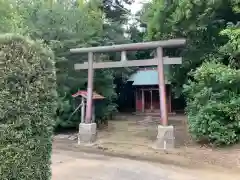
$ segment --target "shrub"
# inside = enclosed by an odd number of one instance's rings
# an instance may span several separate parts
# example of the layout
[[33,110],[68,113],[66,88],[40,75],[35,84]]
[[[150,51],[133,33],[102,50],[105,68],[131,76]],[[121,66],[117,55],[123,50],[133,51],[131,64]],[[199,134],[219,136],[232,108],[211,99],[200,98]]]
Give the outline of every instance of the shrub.
[[193,80],[189,82],[189,84],[184,87],[187,98],[187,111],[188,117],[189,129],[194,138],[199,141],[207,141],[216,145],[226,145],[233,144],[239,141],[240,135],[240,70],[232,69],[226,66],[221,64],[211,63],[205,63],[193,73]]
[[56,94],[55,75],[55,67],[53,53],[39,42],[34,42],[22,36],[9,34],[0,35],[0,122],[0,180],[45,180],[50,179],[51,173],[50,165],[51,161],[52,137],[55,109]]

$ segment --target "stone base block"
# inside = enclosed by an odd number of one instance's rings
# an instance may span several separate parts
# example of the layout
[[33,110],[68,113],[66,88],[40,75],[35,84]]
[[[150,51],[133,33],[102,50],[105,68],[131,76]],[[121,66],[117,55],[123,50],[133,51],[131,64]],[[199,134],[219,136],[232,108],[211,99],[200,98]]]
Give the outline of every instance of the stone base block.
[[79,125],[78,142],[79,145],[88,145],[92,144],[96,141],[97,135],[97,127],[96,123],[84,124],[86,123],[80,123]]
[[172,126],[163,126],[159,125],[158,128],[158,133],[156,142],[155,147],[157,149],[161,149],[165,150],[166,149],[170,149],[175,148],[175,142],[174,131],[174,127]]

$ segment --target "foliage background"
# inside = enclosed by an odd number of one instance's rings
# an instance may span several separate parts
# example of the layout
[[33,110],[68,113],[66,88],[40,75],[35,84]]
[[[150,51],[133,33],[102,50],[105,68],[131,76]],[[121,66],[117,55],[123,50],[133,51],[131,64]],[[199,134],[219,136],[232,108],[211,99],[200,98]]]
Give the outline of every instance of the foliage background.
[[[186,91],[185,98],[187,102],[187,110],[189,126],[190,131],[195,138],[199,140],[205,139],[209,142],[217,144],[231,144],[239,141],[239,124],[240,122],[239,115],[233,114],[239,109],[240,105],[238,101],[239,91],[235,82],[238,82],[239,76],[239,71],[235,70],[240,68],[240,0],[153,0],[148,3],[147,2],[139,13],[142,26],[146,28],[145,40],[158,40],[162,39],[183,37],[187,39],[187,45],[179,51],[174,51],[174,53],[184,57],[182,66],[172,66],[171,71],[171,81],[174,88],[174,94],[178,97]],[[164,53],[172,54],[173,52],[168,50]]]
[[[132,41],[124,35],[125,31],[122,26],[128,21],[123,6],[124,1],[104,1],[92,0],[85,2],[81,0],[75,1],[65,1],[59,0],[55,1],[49,0],[42,0],[38,1],[26,0],[17,1],[11,0],[0,0],[2,12],[1,10],[1,27],[0,32],[14,32],[29,36],[35,40],[41,39],[46,44],[53,50],[56,58],[57,77],[58,105],[56,113],[57,119],[56,124],[56,128],[78,127],[80,120],[80,112],[69,118],[79,102],[73,99],[71,95],[79,90],[86,90],[87,82],[87,75],[86,71],[75,71],[73,67],[75,63],[81,63],[87,60],[87,55],[72,55],[69,51],[70,48],[92,46],[117,44],[122,43],[128,43]],[[131,70],[126,68],[118,70],[99,70],[95,72],[94,85],[94,90],[107,98],[104,101],[98,104],[96,115],[99,122],[109,119],[113,113],[117,111],[117,104],[115,103],[118,97],[115,91],[116,88],[121,87]],[[97,57],[98,61],[114,60],[119,60],[120,54],[99,54]],[[129,55],[134,57],[134,53]],[[116,86],[116,82],[120,85]]]

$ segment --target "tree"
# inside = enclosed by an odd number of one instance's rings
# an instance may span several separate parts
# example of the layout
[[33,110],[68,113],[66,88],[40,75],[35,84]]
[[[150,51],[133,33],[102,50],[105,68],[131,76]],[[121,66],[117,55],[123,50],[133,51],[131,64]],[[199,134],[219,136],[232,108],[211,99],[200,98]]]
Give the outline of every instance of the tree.
[[[227,35],[228,40],[226,44],[219,48],[221,49],[219,50],[222,57],[222,61],[229,65],[233,68],[240,68],[240,26],[240,21],[236,22],[229,22],[226,28],[220,32],[221,35],[226,37]],[[233,0],[232,2],[231,0],[232,10],[234,12],[240,14],[240,10],[239,6],[240,2],[237,0]]]
[[[169,0],[154,0],[148,4],[149,9],[144,9],[142,18],[146,20],[147,28],[147,39],[155,40],[162,39],[183,37],[187,39],[187,43],[186,47],[182,49],[183,63],[181,67],[172,67],[172,73],[171,81],[174,85],[176,93],[181,94],[184,90],[187,103],[187,110],[189,126],[190,131],[195,139],[200,140],[205,140],[218,145],[235,143],[239,141],[239,116],[237,115],[239,110],[239,89],[237,88],[239,81],[239,70],[240,40],[239,22],[240,17],[239,4],[239,0],[216,0],[218,1],[181,0],[173,1]],[[168,51],[165,53],[173,53]]]
[[240,108],[240,71],[226,66],[221,64],[215,63],[204,63],[201,67],[197,68],[193,75],[193,80],[189,81],[188,85],[185,85],[184,89],[186,94],[187,100],[187,110],[189,126],[189,129],[194,138],[198,141],[206,143],[208,142],[212,143],[216,145],[227,145],[237,143],[240,139],[240,118],[239,114]]
[[[236,24],[240,17],[239,13],[234,10],[233,0],[221,0],[213,1],[201,0],[203,1],[195,0],[179,0],[175,1],[169,0],[155,0],[151,1],[148,9],[146,9],[143,18],[147,25],[147,40],[155,40],[171,38],[186,38],[187,42],[186,47],[182,50],[183,62],[183,66],[172,66],[172,75],[171,80],[175,87],[177,87],[176,92],[180,94],[183,84],[187,83],[188,77],[189,79],[188,73],[200,66],[205,59],[209,56],[219,56],[219,47],[223,46],[227,42],[227,38],[221,35],[220,32],[226,27],[229,22]],[[230,62],[224,62],[227,64]]]
[[1,78],[0,83],[0,156],[1,163],[0,166],[1,180],[18,179],[24,180],[41,179],[51,180],[51,171],[50,167],[52,146],[52,139],[57,95],[56,90],[56,76],[54,58],[52,51],[44,45],[39,42],[35,42],[19,35],[8,34],[0,35],[0,55],[1,63],[0,74]]
[[[106,14],[106,18],[111,20],[116,21],[126,22],[127,20],[127,15],[131,14],[130,13],[124,6],[124,4],[132,4],[133,0],[102,0],[102,8],[104,13]],[[126,13],[127,12],[129,13]]]
[[[59,0],[55,1],[49,0],[34,1],[30,0],[12,1],[14,0],[5,0],[6,5],[11,4],[11,11],[15,14],[14,19],[20,18],[17,22],[17,27],[19,27],[16,32],[30,37],[35,40],[41,39],[46,44],[50,46],[54,53],[56,58],[57,78],[57,90],[59,95],[57,112],[57,121],[56,126],[65,127],[76,127],[80,120],[79,114],[76,114],[69,119],[76,106],[76,101],[70,96],[78,90],[86,90],[87,80],[87,75],[86,71],[75,71],[73,67],[75,63],[81,63],[86,60],[87,54],[70,54],[69,48],[82,47],[128,43],[132,40],[125,36],[125,29],[122,27],[128,18],[122,16],[127,13],[123,7],[123,3],[130,3],[130,1],[103,1],[95,0],[85,1],[81,0],[73,1],[65,1]],[[96,70],[95,75],[95,82],[94,87],[97,92],[107,97],[98,109],[108,109],[107,114],[102,110],[98,111],[97,119],[104,119],[116,110],[117,105],[115,103],[117,96],[114,88],[119,79],[122,84],[132,70],[129,68],[111,70]],[[120,60],[120,53],[110,53],[103,55],[96,56],[99,61],[113,60],[112,61]],[[8,18],[7,22],[10,26],[14,18]],[[130,53],[129,56],[134,57],[135,53]],[[4,31],[8,32],[9,28]],[[10,11],[6,11],[11,15]]]
[[15,10],[14,7],[12,7],[11,1],[7,0],[0,0],[0,20],[1,24],[0,31],[1,33],[10,32],[20,32],[23,27],[22,25],[21,27],[21,17],[19,16],[18,15]]
[[[114,22],[111,20],[106,20],[104,13],[101,8],[101,3],[96,0],[92,0],[85,3],[82,1],[73,2],[67,1],[43,1],[33,2],[29,0],[24,0],[15,5],[18,13],[22,18],[22,22],[27,29],[24,33],[35,39],[41,39],[52,48],[56,56],[57,82],[58,87],[57,89],[59,96],[57,114],[57,126],[64,127],[76,127],[80,120],[79,114],[77,114],[70,119],[68,119],[75,108],[74,101],[71,95],[80,89],[86,91],[87,75],[86,71],[75,71],[73,67],[75,63],[81,63],[86,60],[87,55],[78,54],[76,55],[70,54],[70,49],[81,46],[82,47],[90,46],[107,45],[119,43],[126,43],[131,41],[124,37],[124,30],[118,22]],[[95,73],[94,86],[96,91],[106,97],[104,101],[98,109],[97,116],[98,119],[105,119],[116,110],[116,105],[114,102],[116,98],[116,94],[113,88],[114,86],[114,80],[117,75],[122,74],[112,70],[97,70]],[[105,56],[97,56],[97,59],[102,61],[110,59],[113,60],[119,59],[120,56],[115,54],[110,53]],[[104,109],[108,109],[108,111],[104,111]]]

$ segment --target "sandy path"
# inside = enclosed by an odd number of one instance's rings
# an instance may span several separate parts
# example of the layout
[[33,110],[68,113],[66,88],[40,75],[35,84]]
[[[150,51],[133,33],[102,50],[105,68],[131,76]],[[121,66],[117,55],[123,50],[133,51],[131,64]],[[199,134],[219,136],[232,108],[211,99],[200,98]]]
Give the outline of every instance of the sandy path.
[[66,151],[57,149],[53,151],[52,161],[52,165],[53,175],[52,180],[90,180],[88,179],[97,180],[151,180],[210,180],[214,179],[223,180],[240,180],[240,174],[235,174],[228,172],[221,172],[201,170],[193,170],[181,168],[173,166],[157,164],[156,163],[142,162],[138,161],[119,158],[110,157],[102,155],[96,155],[79,152]]

